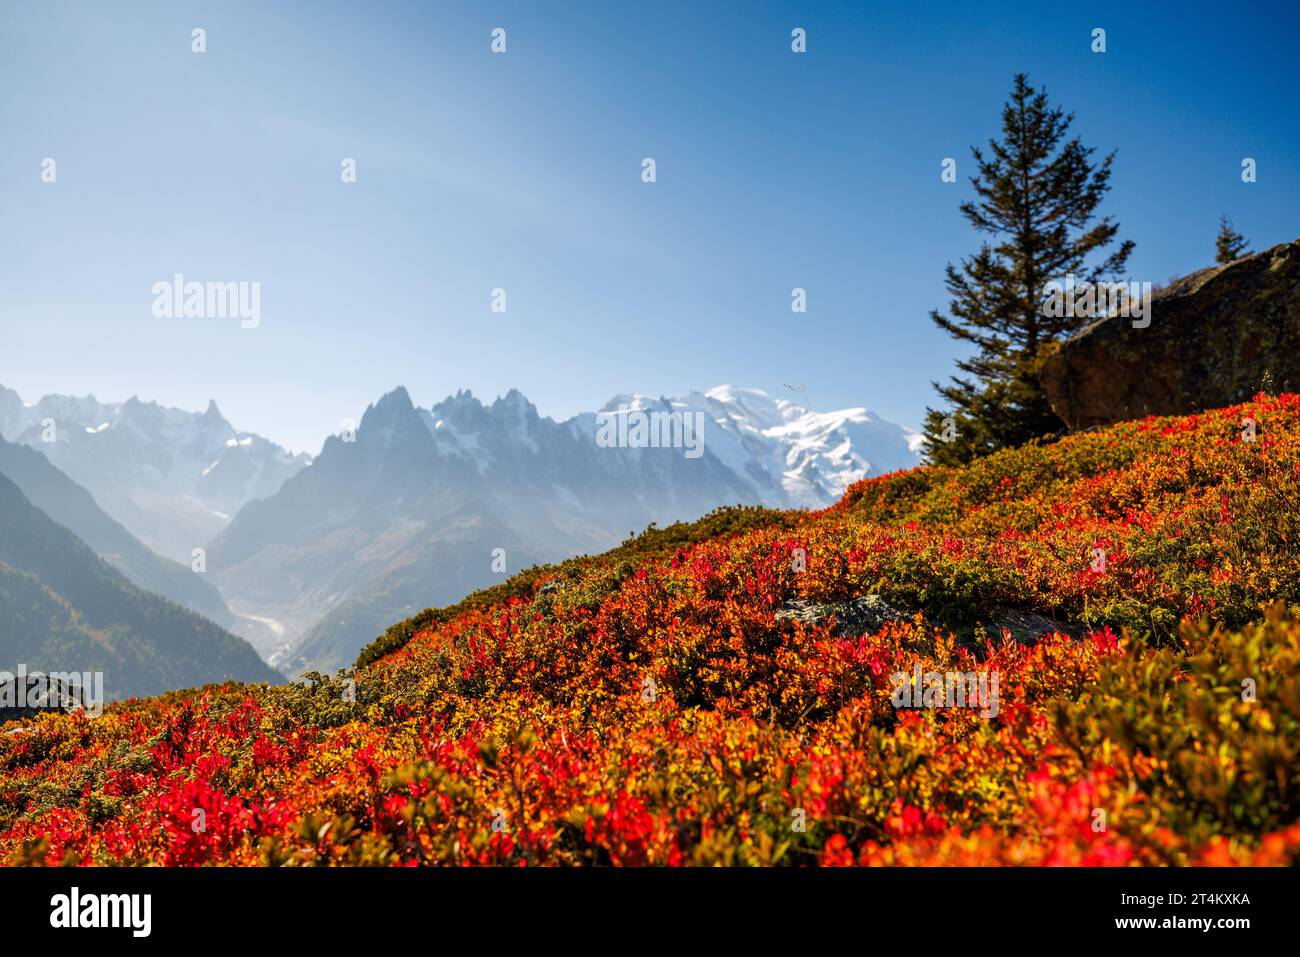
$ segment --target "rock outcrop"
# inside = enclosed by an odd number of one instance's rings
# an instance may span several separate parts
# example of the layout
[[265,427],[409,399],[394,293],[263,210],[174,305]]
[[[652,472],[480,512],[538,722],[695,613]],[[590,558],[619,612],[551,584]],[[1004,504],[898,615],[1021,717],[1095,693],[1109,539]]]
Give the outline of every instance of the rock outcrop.
[[838,636],[845,638],[874,634],[887,624],[912,620],[913,615],[891,605],[878,595],[870,594],[841,603],[819,604],[799,599],[792,600],[775,613],[775,618],[798,620],[812,624],[832,616],[836,619],[836,632]]
[[1114,316],[1097,320],[1061,344],[1045,363],[1041,381],[1053,409],[1071,429],[1085,429],[1149,415],[1184,414],[1243,401],[1267,385],[1274,391],[1300,390],[1300,243],[1299,239],[1183,278],[1152,294],[1147,328],[1134,328],[1131,318]]
[[[876,633],[890,623],[911,621],[916,613],[896,608],[878,594],[868,594],[844,602],[821,604],[801,599],[791,600],[775,612],[775,619],[797,620],[812,624],[834,616],[836,625],[835,632],[838,637],[849,639]],[[1034,644],[1045,634],[1059,633],[1078,638],[1087,633],[1087,627],[1077,622],[1062,622],[1034,612],[1000,606],[990,612],[982,623],[987,633],[996,637],[1007,631],[1013,640],[1025,644]],[[974,628],[957,629],[959,636],[969,638]]]

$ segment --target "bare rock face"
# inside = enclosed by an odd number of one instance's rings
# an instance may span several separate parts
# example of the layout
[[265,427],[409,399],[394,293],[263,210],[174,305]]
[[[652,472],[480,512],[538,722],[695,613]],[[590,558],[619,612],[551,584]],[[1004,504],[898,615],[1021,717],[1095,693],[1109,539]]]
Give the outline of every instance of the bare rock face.
[[1244,401],[1268,384],[1271,391],[1300,391],[1300,244],[1299,240],[1189,275],[1152,294],[1147,328],[1134,328],[1132,318],[1117,316],[1099,319],[1059,345],[1045,363],[1040,379],[1053,409],[1071,429],[1084,429],[1151,415],[1184,414]]
[[875,633],[887,624],[912,620],[913,614],[892,606],[879,595],[869,594],[842,603],[818,604],[799,599],[792,600],[774,614],[777,619],[792,619],[814,623],[833,616],[837,625],[836,632],[840,637],[851,638]]
[[[888,624],[912,621],[916,612],[896,608],[878,594],[867,594],[844,602],[821,604],[801,599],[792,599],[774,614],[775,619],[797,620],[812,624],[834,616],[837,636],[848,639],[875,634]],[[1005,632],[1014,640],[1023,644],[1035,644],[1042,636],[1059,633],[1079,639],[1090,630],[1081,623],[1062,621],[1034,612],[1001,606],[991,610],[983,623],[987,634],[997,639]],[[973,626],[957,630],[968,639],[973,632]]]

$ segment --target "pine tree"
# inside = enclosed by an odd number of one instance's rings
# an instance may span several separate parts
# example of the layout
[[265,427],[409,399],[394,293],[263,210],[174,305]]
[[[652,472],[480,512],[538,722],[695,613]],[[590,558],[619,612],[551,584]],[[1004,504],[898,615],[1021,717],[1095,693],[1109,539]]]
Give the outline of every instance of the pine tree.
[[974,346],[973,354],[956,363],[964,376],[953,376],[948,385],[933,384],[951,409],[928,410],[925,426],[927,459],[938,464],[958,464],[989,452],[1062,430],[1063,424],[1051,410],[1037,378],[1045,346],[1069,335],[1089,319],[1082,316],[1047,317],[1042,307],[1047,282],[1073,275],[1076,283],[1106,281],[1121,273],[1134,244],[1126,240],[1093,266],[1087,262],[1116,241],[1119,225],[1110,216],[1095,218],[1096,210],[1108,190],[1114,152],[1095,165],[1077,136],[1065,140],[1074,117],[1050,105],[1045,90],[1032,88],[1025,74],[1018,74],[1002,115],[1002,140],[990,140],[987,155],[978,147],[971,148],[978,174],[970,179],[978,198],[961,203],[961,212],[977,231],[990,237],[976,255],[946,269],[946,287],[951,297],[947,316],[932,310],[931,319],[954,338]]
[[1216,243],[1216,263],[1223,264],[1229,263],[1245,255],[1250,252],[1247,240],[1235,230],[1226,213],[1221,215],[1219,232]]

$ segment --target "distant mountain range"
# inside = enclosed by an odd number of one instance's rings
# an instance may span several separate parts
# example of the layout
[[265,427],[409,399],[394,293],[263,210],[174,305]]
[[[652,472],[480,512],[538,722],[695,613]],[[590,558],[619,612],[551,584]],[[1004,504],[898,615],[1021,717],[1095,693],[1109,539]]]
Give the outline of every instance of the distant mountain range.
[[[0,388],[0,434],[38,450],[91,491],[103,510],[160,553],[188,564],[193,547],[206,547],[209,573],[244,634],[267,660],[291,673],[349,665],[360,648],[394,622],[430,605],[447,604],[529,565],[609,548],[646,525],[693,519],[723,504],[821,508],[835,502],[852,481],[917,464],[919,437],[860,408],[820,414],[757,390],[725,386],[676,398],[617,395],[601,409],[558,422],[544,416],[516,389],[487,405],[465,390],[427,409],[417,408],[402,387],[368,407],[355,434],[330,436],[318,457],[294,456],[263,438],[235,431],[212,405],[201,415],[132,400],[119,405],[55,396],[25,407],[15,394]],[[699,422],[699,447],[672,446],[667,426]],[[651,447],[627,424],[661,421],[666,447]],[[53,418],[59,428],[55,442],[42,442],[42,422]],[[156,577],[152,589],[177,596],[175,584]],[[111,562],[114,549],[93,546]]]
[[[284,642],[264,653],[291,673],[310,666],[328,670],[350,663],[359,648],[394,622],[428,606],[448,603],[532,564],[607,549],[648,524],[696,518],[721,504],[764,504],[777,507],[824,507],[839,498],[847,485],[863,476],[917,464],[915,437],[861,409],[819,415],[756,390],[720,388],[676,400],[617,395],[602,410],[559,422],[544,417],[516,390],[487,405],[463,391],[426,410],[415,407],[405,389],[396,389],[368,408],[352,442],[332,436],[314,462],[285,483],[279,494],[247,506],[210,545],[211,567],[224,593],[243,610],[282,623]],[[683,448],[604,447],[596,440],[603,421],[642,412],[702,416],[702,453],[692,459]]]
[[310,462],[309,456],[296,456],[261,437],[236,431],[224,418],[213,401],[204,413],[191,413],[132,398],[123,403],[101,403],[93,397],[47,396],[28,407],[16,393],[0,386],[0,438],[33,447],[94,496],[99,505],[155,552],[189,566],[193,549],[203,546],[229,523],[231,517],[248,501],[275,493],[286,479]]

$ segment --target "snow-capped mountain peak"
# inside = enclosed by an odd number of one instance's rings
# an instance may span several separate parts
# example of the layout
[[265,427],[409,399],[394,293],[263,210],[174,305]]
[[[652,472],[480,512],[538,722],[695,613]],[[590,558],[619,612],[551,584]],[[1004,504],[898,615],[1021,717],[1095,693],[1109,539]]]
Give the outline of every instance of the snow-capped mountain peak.
[[864,477],[918,465],[919,436],[860,407],[819,413],[785,398],[775,398],[760,389],[720,385],[702,392],[694,391],[681,398],[651,398],[637,394],[616,395],[600,411],[646,411],[661,407],[685,413],[702,412],[709,424],[704,435],[704,447],[753,486],[761,501],[775,507],[826,507],[843,495],[848,486]]

